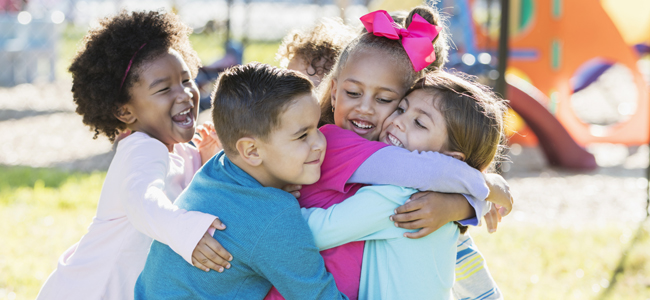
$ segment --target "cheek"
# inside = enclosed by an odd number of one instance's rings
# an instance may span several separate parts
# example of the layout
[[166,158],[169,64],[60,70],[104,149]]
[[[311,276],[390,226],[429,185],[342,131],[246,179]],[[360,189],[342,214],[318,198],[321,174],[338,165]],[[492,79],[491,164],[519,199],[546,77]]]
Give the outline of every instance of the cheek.
[[395,111],[397,107],[397,104],[394,104],[390,103],[392,104],[387,104],[379,105],[378,103],[378,108],[375,110],[377,115],[378,120],[381,122],[385,122],[389,120],[390,119],[392,120],[394,118],[391,118],[392,115]]

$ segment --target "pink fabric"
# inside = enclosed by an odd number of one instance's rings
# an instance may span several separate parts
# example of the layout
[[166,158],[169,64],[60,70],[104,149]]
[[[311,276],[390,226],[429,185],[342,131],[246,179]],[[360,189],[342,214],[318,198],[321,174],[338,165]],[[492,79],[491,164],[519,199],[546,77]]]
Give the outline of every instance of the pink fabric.
[[[321,179],[313,185],[304,186],[301,191],[301,196],[298,200],[301,206],[307,208],[314,207],[327,208],[342,201],[355,194],[364,185],[358,184],[346,184],[347,181],[362,163],[375,152],[388,145],[380,142],[371,142],[359,136],[354,132],[342,129],[334,125],[326,125],[320,128],[327,140],[327,147],[325,157],[321,169]],[[333,276],[336,282],[338,289],[352,299],[358,299],[358,294],[364,246],[364,242],[353,242],[321,252],[327,269]],[[284,299],[274,287],[264,299]]]
[[405,29],[395,23],[388,13],[382,9],[365,15],[360,18],[367,31],[377,36],[382,36],[390,39],[397,40],[401,38],[402,44],[410,59],[416,72],[425,68],[435,61],[436,57],[433,45],[433,41],[438,35],[442,28],[431,24],[418,14],[414,14],[411,24]]

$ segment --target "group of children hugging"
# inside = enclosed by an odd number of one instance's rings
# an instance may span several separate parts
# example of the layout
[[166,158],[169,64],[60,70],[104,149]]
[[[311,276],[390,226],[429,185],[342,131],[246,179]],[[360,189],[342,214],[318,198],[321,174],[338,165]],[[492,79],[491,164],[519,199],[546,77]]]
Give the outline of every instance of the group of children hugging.
[[84,123],[113,142],[120,135],[113,161],[109,167],[93,221],[80,241],[63,253],[37,299],[499,299],[503,297],[465,227],[478,225],[483,218],[491,232],[512,208],[512,199],[503,177],[487,172],[501,153],[506,102],[469,76],[444,70],[449,40],[437,10],[421,5],[406,13],[372,12],[360,18],[365,28],[357,29],[332,20],[324,20],[311,30],[288,34],[278,52],[284,69],[254,62],[233,67],[221,73],[212,95],[212,122],[197,126],[199,92],[193,80],[201,63],[189,42],[190,29],[175,14],[155,11],[123,13],[102,20],[99,27],[90,30],[69,69],[73,77],[73,97]]

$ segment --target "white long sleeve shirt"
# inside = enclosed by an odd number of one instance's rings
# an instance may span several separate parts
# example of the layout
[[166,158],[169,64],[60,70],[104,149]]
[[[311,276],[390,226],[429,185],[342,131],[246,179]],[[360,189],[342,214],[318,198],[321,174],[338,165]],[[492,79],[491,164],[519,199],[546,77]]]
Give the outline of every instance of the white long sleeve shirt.
[[107,173],[100,197],[96,214],[87,232],[80,241],[65,251],[59,259],[57,269],[49,276],[36,299],[133,299],[135,283],[144,266],[152,239],[167,244],[190,264],[193,250],[216,217],[208,214],[183,210],[176,207],[173,202],[189,183],[201,164],[201,157],[196,149],[186,144],[176,144],[171,154],[165,145],[142,132],[135,132],[120,142]]

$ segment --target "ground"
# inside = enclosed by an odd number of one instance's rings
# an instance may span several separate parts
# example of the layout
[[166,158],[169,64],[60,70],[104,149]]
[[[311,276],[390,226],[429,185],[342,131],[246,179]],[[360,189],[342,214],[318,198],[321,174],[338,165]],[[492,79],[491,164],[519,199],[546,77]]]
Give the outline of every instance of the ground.
[[[506,164],[504,176],[509,182],[515,198],[515,210],[504,220],[497,234],[488,235],[483,228],[472,229],[472,234],[488,259],[495,277],[509,299],[593,299],[597,297],[616,299],[645,299],[650,296],[650,275],[644,268],[650,259],[646,253],[635,248],[638,243],[647,243],[647,229],[642,226],[646,216],[648,148],[610,145],[594,145],[589,147],[602,167],[590,173],[579,173],[548,167],[540,149],[514,146],[510,153],[511,162]],[[113,156],[112,144],[103,136],[93,140],[93,134],[74,111],[69,81],[54,84],[23,85],[11,88],[0,88],[0,162],[0,166],[42,167],[83,172],[106,171]],[[85,207],[83,212],[55,214],[51,212],[36,212],[29,218],[29,208],[35,211],[38,206],[49,207],[37,201],[18,205],[22,192],[38,195],[40,187],[37,182],[26,192],[17,188],[4,200],[0,197],[0,202],[7,215],[4,227],[0,226],[0,240],[9,237],[17,239],[7,253],[0,250],[0,299],[20,299],[34,297],[40,285],[55,266],[58,255],[80,237],[93,214],[96,197],[78,205]],[[65,236],[64,241],[46,241],[47,249],[42,250],[45,267],[24,276],[17,269],[31,268],[22,255],[29,247],[21,238],[39,231],[34,226],[48,228]],[[92,185],[93,193],[98,192],[103,174],[78,181],[87,186]],[[58,220],[74,218],[74,233]],[[77,206],[59,203],[55,209]],[[26,234],[14,234],[24,227]],[[199,119],[205,120],[209,117],[204,112]],[[29,277],[28,283],[23,282],[20,276]],[[61,186],[60,191],[76,183]],[[611,288],[617,281],[619,288]]]

